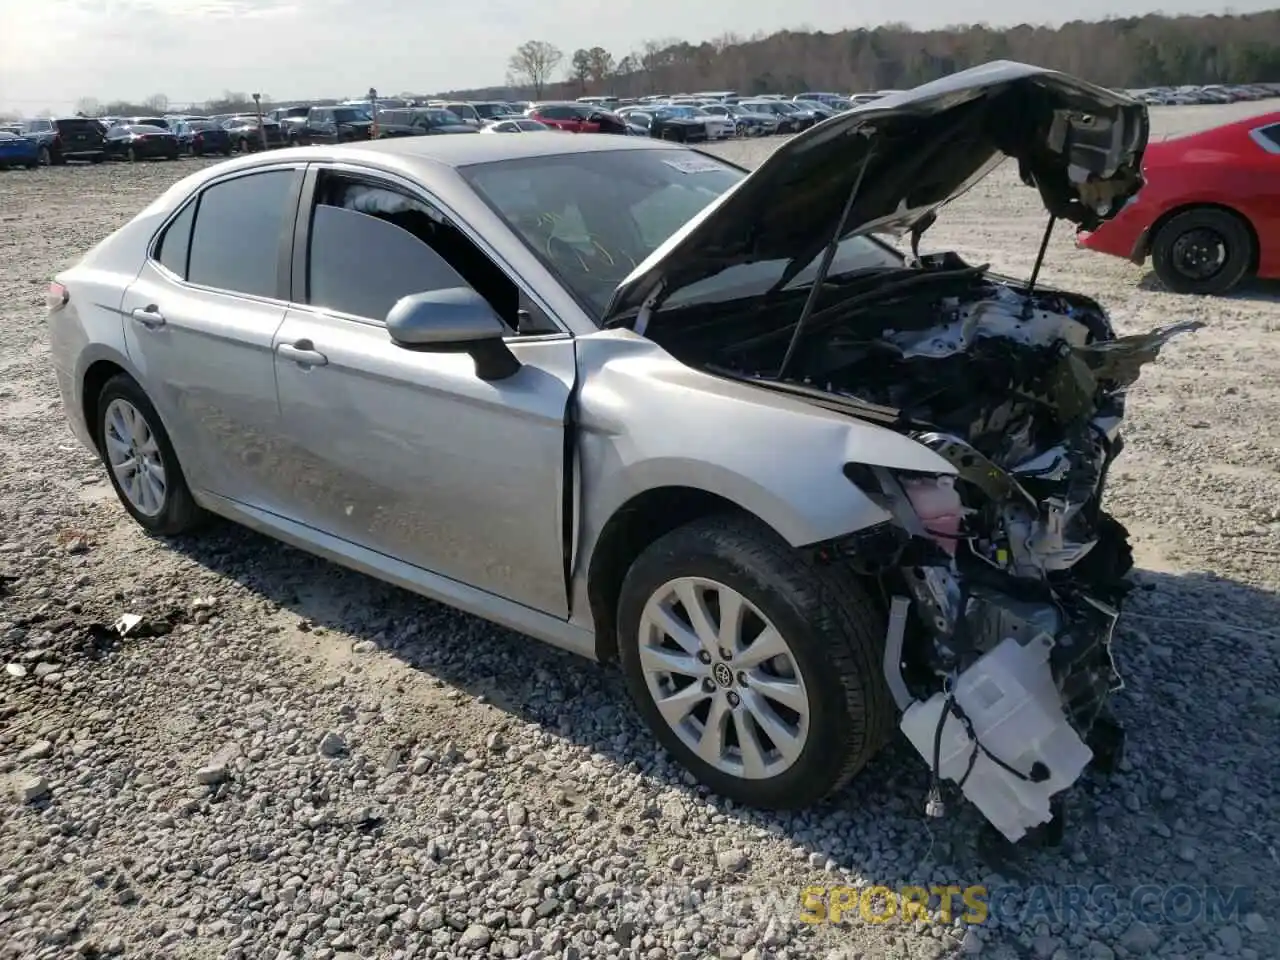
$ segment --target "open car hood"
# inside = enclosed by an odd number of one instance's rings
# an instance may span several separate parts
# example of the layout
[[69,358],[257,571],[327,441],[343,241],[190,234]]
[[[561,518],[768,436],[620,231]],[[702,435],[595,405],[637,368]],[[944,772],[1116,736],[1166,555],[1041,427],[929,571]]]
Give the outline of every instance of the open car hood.
[[[783,144],[756,170],[694,217],[634,270],[618,287],[604,317],[606,325],[622,322],[683,288],[735,265],[770,260],[791,261],[790,276],[801,271],[830,242],[843,218],[842,237],[870,233],[903,234],[928,228],[939,207],[967,190],[1009,155],[1018,162],[1022,181],[1038,189],[1048,213],[1090,230],[1117,212],[1142,185],[1141,163],[1149,132],[1147,106],[1129,97],[1052,70],[1010,61],[997,61],[951,75],[904,92],[892,94],[825,121]],[[845,209],[856,182],[858,191],[845,217]]]

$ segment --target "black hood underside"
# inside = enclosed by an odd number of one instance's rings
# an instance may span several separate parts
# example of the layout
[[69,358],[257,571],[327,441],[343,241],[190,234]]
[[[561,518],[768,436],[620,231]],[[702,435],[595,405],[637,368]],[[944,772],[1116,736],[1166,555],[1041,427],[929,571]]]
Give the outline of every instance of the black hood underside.
[[606,326],[632,318],[647,301],[652,308],[680,289],[739,264],[783,260],[802,270],[836,236],[875,233],[902,235],[929,225],[942,205],[968,190],[1008,156],[1016,160],[1023,181],[1038,190],[1047,213],[1091,230],[1115,213],[1142,186],[1141,164],[1149,130],[1146,106],[1124,95],[1051,70],[1001,60],[961,72],[831,118],[783,144],[761,166],[670,238],[619,286],[605,315]]

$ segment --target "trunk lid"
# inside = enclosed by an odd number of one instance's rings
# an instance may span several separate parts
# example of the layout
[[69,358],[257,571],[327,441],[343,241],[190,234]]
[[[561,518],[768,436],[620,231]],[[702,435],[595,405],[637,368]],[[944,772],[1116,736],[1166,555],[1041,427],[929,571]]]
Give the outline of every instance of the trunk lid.
[[938,208],[968,190],[1008,156],[1017,160],[1023,182],[1036,187],[1048,212],[1090,230],[1114,214],[1142,186],[1141,163],[1149,132],[1146,106],[1127,96],[1045,68],[1010,61],[996,61],[882,98],[825,121],[782,145],[758,168],[675,233],[619,285],[604,316],[605,325],[616,325],[635,316],[647,301],[651,309],[678,290],[734,266],[768,260],[790,261],[789,276],[809,265],[836,233],[855,183],[858,191],[841,228],[841,238],[868,233],[903,234],[928,225]]

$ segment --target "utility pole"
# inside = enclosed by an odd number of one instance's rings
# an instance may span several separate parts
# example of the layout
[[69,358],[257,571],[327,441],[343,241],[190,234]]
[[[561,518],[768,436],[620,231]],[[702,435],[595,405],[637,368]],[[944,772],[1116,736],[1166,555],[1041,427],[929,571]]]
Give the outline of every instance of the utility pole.
[[268,147],[261,107],[261,94],[256,92],[251,95],[254,102],[257,119],[258,132],[262,149],[265,151]]
[[377,104],[377,92],[375,88],[370,87],[368,94],[370,104],[371,122],[370,135],[371,139],[376,139],[378,135]]

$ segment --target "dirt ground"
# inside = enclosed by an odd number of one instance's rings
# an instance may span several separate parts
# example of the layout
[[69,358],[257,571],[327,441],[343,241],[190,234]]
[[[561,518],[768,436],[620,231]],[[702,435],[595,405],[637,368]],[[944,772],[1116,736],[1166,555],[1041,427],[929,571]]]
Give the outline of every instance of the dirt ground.
[[[50,373],[43,303],[47,280],[198,163],[182,161],[0,172],[0,841],[0,958],[84,956],[675,958],[946,957],[1276,956],[1280,674],[1280,286],[1257,282],[1224,299],[1169,295],[1145,268],[1077,249],[1067,228],[1055,235],[1041,278],[1098,297],[1125,334],[1191,317],[1207,326],[1172,343],[1130,393],[1125,450],[1111,480],[1109,507],[1133,532],[1141,582],[1119,630],[1116,658],[1128,684],[1115,703],[1131,739],[1122,772],[1081,786],[1062,848],[997,851],[978,846],[971,809],[937,822],[922,817],[927,777],[906,746],[894,746],[831,805],[791,816],[740,810],[691,786],[639,725],[616,674],[225,525],[198,539],[166,543],[146,538],[115,502],[100,464],[67,432]],[[1005,167],[945,211],[925,242],[1018,276],[1030,272],[1045,219],[1036,196]],[[933,912],[933,923],[868,922],[855,911],[840,925],[799,923],[802,886],[980,884],[1009,896],[985,924]],[[1153,109],[1157,137],[1277,108],[1271,103]],[[99,628],[129,610],[173,631],[115,642]],[[1061,909],[1069,885],[1097,895],[1108,884],[1122,908]],[[710,148],[751,166],[777,144],[761,139]],[[1131,890],[1147,883],[1164,909],[1135,911]],[[1224,917],[1204,905],[1239,888],[1246,893]],[[1173,888],[1191,892],[1196,909],[1168,906]],[[19,794],[35,778],[43,788],[31,803]]]

